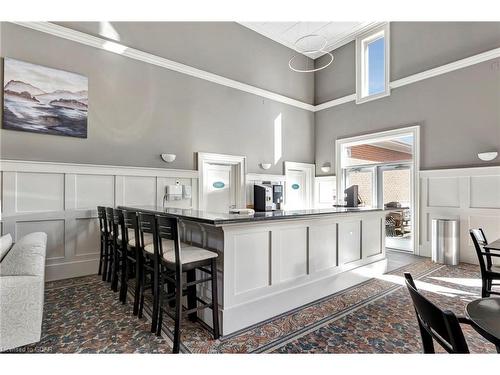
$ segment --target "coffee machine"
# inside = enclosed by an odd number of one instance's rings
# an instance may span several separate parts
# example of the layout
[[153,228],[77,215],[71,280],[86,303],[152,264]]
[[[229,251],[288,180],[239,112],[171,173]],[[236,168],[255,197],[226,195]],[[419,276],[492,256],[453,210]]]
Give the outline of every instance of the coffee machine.
[[273,211],[282,209],[283,197],[283,185],[272,185],[269,183],[263,183],[261,184],[254,184],[254,207],[255,211]]

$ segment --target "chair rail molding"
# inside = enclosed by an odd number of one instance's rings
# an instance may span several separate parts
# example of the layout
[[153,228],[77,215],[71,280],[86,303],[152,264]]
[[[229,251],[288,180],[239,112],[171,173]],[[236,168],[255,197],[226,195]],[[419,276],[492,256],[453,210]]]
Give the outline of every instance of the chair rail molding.
[[[150,64],[158,66],[184,74],[249,93],[275,101],[313,112],[316,112],[356,100],[356,93],[315,105],[307,103],[276,93],[199,69],[117,43],[68,28],[48,22],[11,22],[11,23],[65,39],[120,55]],[[500,57],[500,48],[497,48],[462,59],[390,82],[389,87],[393,89],[450,72],[486,61]],[[113,46],[118,48],[108,48],[110,42]],[[348,36],[354,39],[358,34]],[[367,31],[363,29],[360,33]]]

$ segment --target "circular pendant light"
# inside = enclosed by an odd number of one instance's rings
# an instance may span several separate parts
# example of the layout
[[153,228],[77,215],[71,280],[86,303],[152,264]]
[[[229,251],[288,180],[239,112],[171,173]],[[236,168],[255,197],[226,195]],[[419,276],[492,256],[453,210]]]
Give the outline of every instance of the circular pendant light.
[[[324,50],[327,44],[327,40],[326,38],[316,34],[308,34],[297,39],[294,44],[295,50],[300,54],[295,55],[290,59],[288,64],[290,69],[296,72],[303,73],[310,73],[322,70],[329,66],[333,62],[334,58],[332,54]],[[310,69],[302,69],[294,65],[294,63],[300,55],[305,55],[307,56],[312,55],[321,52],[328,56],[328,61],[321,66],[316,68]],[[299,48],[299,44],[310,38],[319,38],[324,39],[320,48],[314,49],[302,50]]]

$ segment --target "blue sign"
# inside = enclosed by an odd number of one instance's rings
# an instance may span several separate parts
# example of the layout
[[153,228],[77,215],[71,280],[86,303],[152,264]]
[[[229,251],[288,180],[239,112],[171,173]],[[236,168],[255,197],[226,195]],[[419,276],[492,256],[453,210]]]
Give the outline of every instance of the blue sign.
[[299,184],[295,184],[297,183],[291,185],[292,189],[296,190],[300,188]]
[[217,189],[219,189],[224,188],[225,184],[223,183],[225,182],[217,181],[213,183],[213,187]]

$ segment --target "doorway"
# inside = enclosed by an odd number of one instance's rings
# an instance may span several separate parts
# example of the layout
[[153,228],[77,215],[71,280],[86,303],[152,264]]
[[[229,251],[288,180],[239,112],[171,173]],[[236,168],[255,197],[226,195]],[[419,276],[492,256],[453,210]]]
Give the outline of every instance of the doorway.
[[199,210],[215,213],[228,213],[231,208],[242,208],[246,207],[245,196],[245,181],[246,157],[229,155],[204,153],[198,153],[199,187]]
[[286,184],[285,187],[285,206],[287,210],[298,210],[307,209],[312,207],[313,198],[314,178],[315,164],[288,162],[287,160],[284,164]]
[[[419,126],[414,126],[395,130],[336,140],[336,158],[337,182],[337,190],[342,193],[347,187],[358,184],[358,193],[361,206],[382,208],[386,211],[385,223],[386,229],[385,246],[389,249],[419,254],[418,240],[418,191],[419,147]],[[343,194],[338,193],[338,203],[343,205]]]

